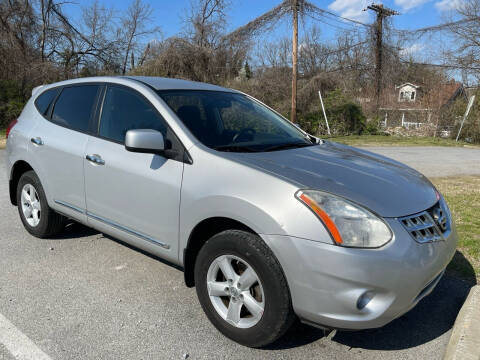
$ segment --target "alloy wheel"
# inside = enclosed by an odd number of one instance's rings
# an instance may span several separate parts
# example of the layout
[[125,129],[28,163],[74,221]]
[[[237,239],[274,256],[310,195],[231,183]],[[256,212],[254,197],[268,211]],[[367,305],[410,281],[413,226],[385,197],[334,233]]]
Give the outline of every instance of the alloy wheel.
[[25,184],[22,189],[21,196],[21,205],[23,214],[28,224],[32,227],[36,227],[40,223],[41,211],[41,206],[39,197],[37,192],[34,186],[30,184]]
[[210,265],[207,274],[207,290],[212,304],[219,315],[223,319],[231,325],[238,328],[249,328],[255,326],[260,320],[264,312],[265,302],[263,287],[258,276],[251,266],[244,260],[236,256],[230,255],[223,255],[216,258]]

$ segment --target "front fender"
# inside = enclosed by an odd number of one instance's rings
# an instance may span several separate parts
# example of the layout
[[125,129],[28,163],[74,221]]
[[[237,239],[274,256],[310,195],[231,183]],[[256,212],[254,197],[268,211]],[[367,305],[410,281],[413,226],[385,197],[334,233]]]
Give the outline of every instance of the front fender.
[[180,248],[186,248],[189,237],[196,225],[207,219],[217,217],[226,218],[237,221],[250,228],[258,234],[285,234],[285,230],[277,221],[274,217],[251,202],[235,197],[223,195],[217,195],[198,199],[190,203],[188,207],[182,207],[180,217]]

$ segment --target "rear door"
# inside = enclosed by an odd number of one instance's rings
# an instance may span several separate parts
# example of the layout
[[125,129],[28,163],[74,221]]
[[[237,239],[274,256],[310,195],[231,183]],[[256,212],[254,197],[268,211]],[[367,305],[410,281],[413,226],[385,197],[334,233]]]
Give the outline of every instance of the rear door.
[[163,118],[151,103],[137,91],[127,87],[118,85],[108,85],[105,93],[99,121],[97,137],[91,137],[87,145],[86,154],[89,159],[85,159],[85,179],[88,222],[95,228],[113,235],[155,254],[176,262],[178,258],[178,234],[180,194],[183,170],[182,155],[178,160],[168,159],[159,155],[129,152],[124,148],[124,140],[126,132],[131,129],[154,129],[163,133],[165,140],[181,153],[183,148]]
[[[84,161],[85,151],[92,125],[98,97],[101,87],[97,84],[81,84],[58,88],[56,101],[49,108],[47,113],[43,113],[44,118],[40,120],[33,131],[29,149],[42,175],[43,184],[46,190],[50,205],[65,214],[81,221],[86,221],[85,211],[86,207],[84,181]],[[41,111],[46,111],[40,104],[36,107]]]

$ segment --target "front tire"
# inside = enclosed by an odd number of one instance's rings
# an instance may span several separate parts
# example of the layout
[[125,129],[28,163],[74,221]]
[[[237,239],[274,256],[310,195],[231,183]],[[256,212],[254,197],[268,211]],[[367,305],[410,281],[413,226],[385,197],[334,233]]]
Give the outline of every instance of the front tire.
[[35,237],[42,238],[48,238],[60,232],[64,227],[64,222],[65,218],[51,209],[48,205],[44,190],[38,177],[35,172],[32,170],[24,173],[20,178],[17,187],[17,206],[21,220],[26,230]]
[[207,241],[200,251],[195,264],[195,281],[198,298],[207,316],[214,326],[227,337],[243,345],[256,348],[265,346],[273,342],[282,336],[292,324],[295,317],[292,308],[290,295],[287,283],[281,267],[274,255],[262,239],[253,234],[237,230],[227,230],[216,235]]

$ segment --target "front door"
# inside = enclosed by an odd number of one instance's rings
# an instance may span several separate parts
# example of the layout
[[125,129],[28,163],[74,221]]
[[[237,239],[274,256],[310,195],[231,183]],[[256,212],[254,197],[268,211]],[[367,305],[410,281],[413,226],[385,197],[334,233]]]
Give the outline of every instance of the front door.
[[129,152],[124,148],[124,140],[126,132],[131,129],[153,129],[161,131],[167,141],[173,136],[165,121],[149,101],[133,89],[117,85],[108,85],[99,119],[98,137],[90,137],[86,148],[85,169],[85,181],[88,223],[95,227],[172,261],[177,261],[180,194],[183,169],[183,162],[165,158],[159,155]]

